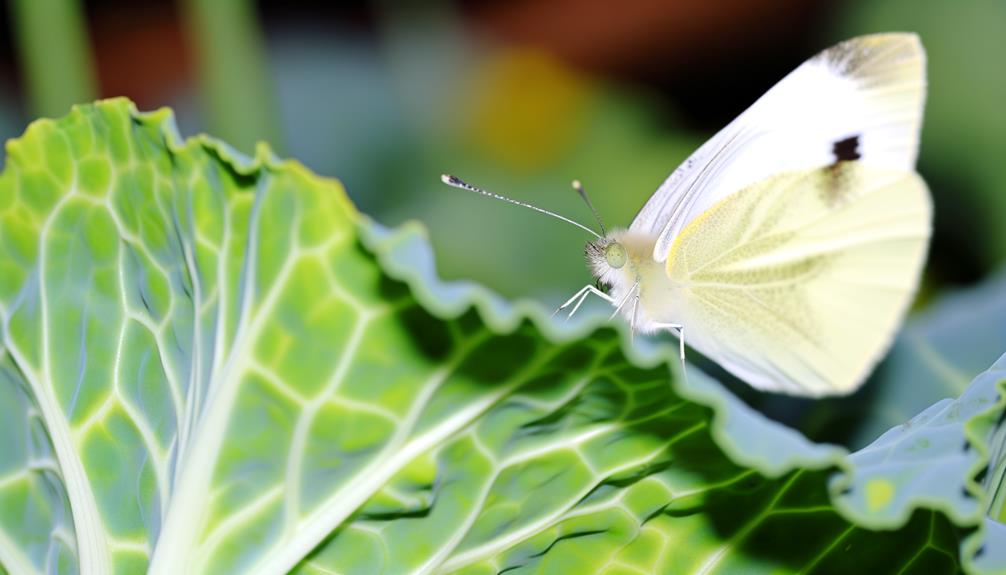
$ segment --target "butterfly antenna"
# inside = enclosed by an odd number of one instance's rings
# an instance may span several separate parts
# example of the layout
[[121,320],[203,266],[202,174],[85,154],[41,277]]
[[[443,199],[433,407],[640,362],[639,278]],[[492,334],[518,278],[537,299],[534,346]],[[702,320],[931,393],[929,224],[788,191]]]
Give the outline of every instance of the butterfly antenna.
[[573,225],[583,230],[600,239],[603,237],[593,230],[577,222],[553,212],[538,207],[531,204],[494,193],[471,185],[456,177],[448,174],[442,174],[441,179],[446,185],[473,192],[489,197],[534,210],[558,219]]
[[578,180],[573,180],[572,186],[583,199],[593,214],[600,228],[602,235],[607,235],[606,232],[605,227],[597,211],[588,196],[580,181]]

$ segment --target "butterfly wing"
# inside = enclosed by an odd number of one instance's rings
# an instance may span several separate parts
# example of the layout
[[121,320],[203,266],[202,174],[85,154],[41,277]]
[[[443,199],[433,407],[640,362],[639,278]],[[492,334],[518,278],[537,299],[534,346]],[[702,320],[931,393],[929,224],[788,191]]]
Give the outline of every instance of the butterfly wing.
[[925,54],[916,35],[899,33],[864,36],[848,40],[821,52],[793,71],[694,153],[670,175],[634,218],[630,230],[658,236],[652,257],[663,262],[673,241],[685,226],[727,196],[775,174],[830,165],[840,160],[858,160],[870,166],[904,170],[914,170],[925,94]]
[[926,186],[915,172],[877,168],[852,160],[823,168],[784,173],[761,181],[723,199],[685,227],[670,249],[665,268],[676,291],[675,305],[689,344],[756,388],[800,395],[847,394],[859,386],[891,341],[917,287],[931,232],[931,204]]

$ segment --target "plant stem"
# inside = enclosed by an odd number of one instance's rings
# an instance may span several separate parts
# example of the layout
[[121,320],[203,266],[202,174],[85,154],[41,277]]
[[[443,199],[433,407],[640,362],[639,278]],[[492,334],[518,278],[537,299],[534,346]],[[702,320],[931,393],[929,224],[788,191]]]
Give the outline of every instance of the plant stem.
[[72,104],[89,102],[95,99],[97,93],[92,56],[88,42],[86,27],[80,3],[73,0],[14,0],[11,4],[21,68],[25,77],[29,112],[34,117],[40,116],[55,117],[65,115]]
[[256,141],[265,140],[275,149],[280,148],[279,133],[275,120],[273,95],[268,77],[267,60],[253,0],[184,0],[183,5],[185,10],[189,37],[193,45],[198,67],[200,91],[208,130],[214,135],[249,153],[253,151]]

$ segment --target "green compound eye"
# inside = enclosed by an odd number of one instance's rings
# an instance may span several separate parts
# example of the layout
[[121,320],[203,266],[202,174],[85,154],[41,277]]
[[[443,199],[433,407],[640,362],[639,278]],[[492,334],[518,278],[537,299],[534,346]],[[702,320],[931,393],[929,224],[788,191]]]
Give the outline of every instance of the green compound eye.
[[614,269],[618,269],[624,266],[627,260],[627,255],[625,249],[618,243],[616,242],[609,245],[605,248],[605,257],[608,265]]

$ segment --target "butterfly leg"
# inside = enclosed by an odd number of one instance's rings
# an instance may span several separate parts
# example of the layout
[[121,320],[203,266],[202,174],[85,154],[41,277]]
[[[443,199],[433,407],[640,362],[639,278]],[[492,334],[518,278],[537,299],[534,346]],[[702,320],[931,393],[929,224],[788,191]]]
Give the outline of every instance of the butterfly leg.
[[[578,291],[564,303],[558,307],[555,311],[552,312],[551,317],[555,317],[558,313],[570,305],[574,303],[578,299],[582,301],[586,296],[588,292],[589,285],[588,285]],[[577,303],[577,307],[580,305]]]
[[567,319],[572,317],[590,294],[596,295],[608,302],[613,304],[615,300],[592,285],[588,284],[581,289],[552,313],[553,317],[561,311],[575,303],[574,307],[568,314]]
[[639,290],[637,289],[633,304],[632,311],[630,318],[630,341],[634,341],[635,326],[636,326],[638,308],[639,300],[640,299]]
[[666,328],[674,331],[679,340],[679,353],[682,364],[685,359],[685,329],[683,325],[671,323],[656,323],[655,326],[661,328]]
[[[637,282],[628,290],[626,294],[617,304],[613,312],[609,318],[609,320],[617,316],[621,310],[629,300],[631,296],[633,296],[637,290],[639,284]],[[608,301],[615,305],[614,300],[609,297]]]

